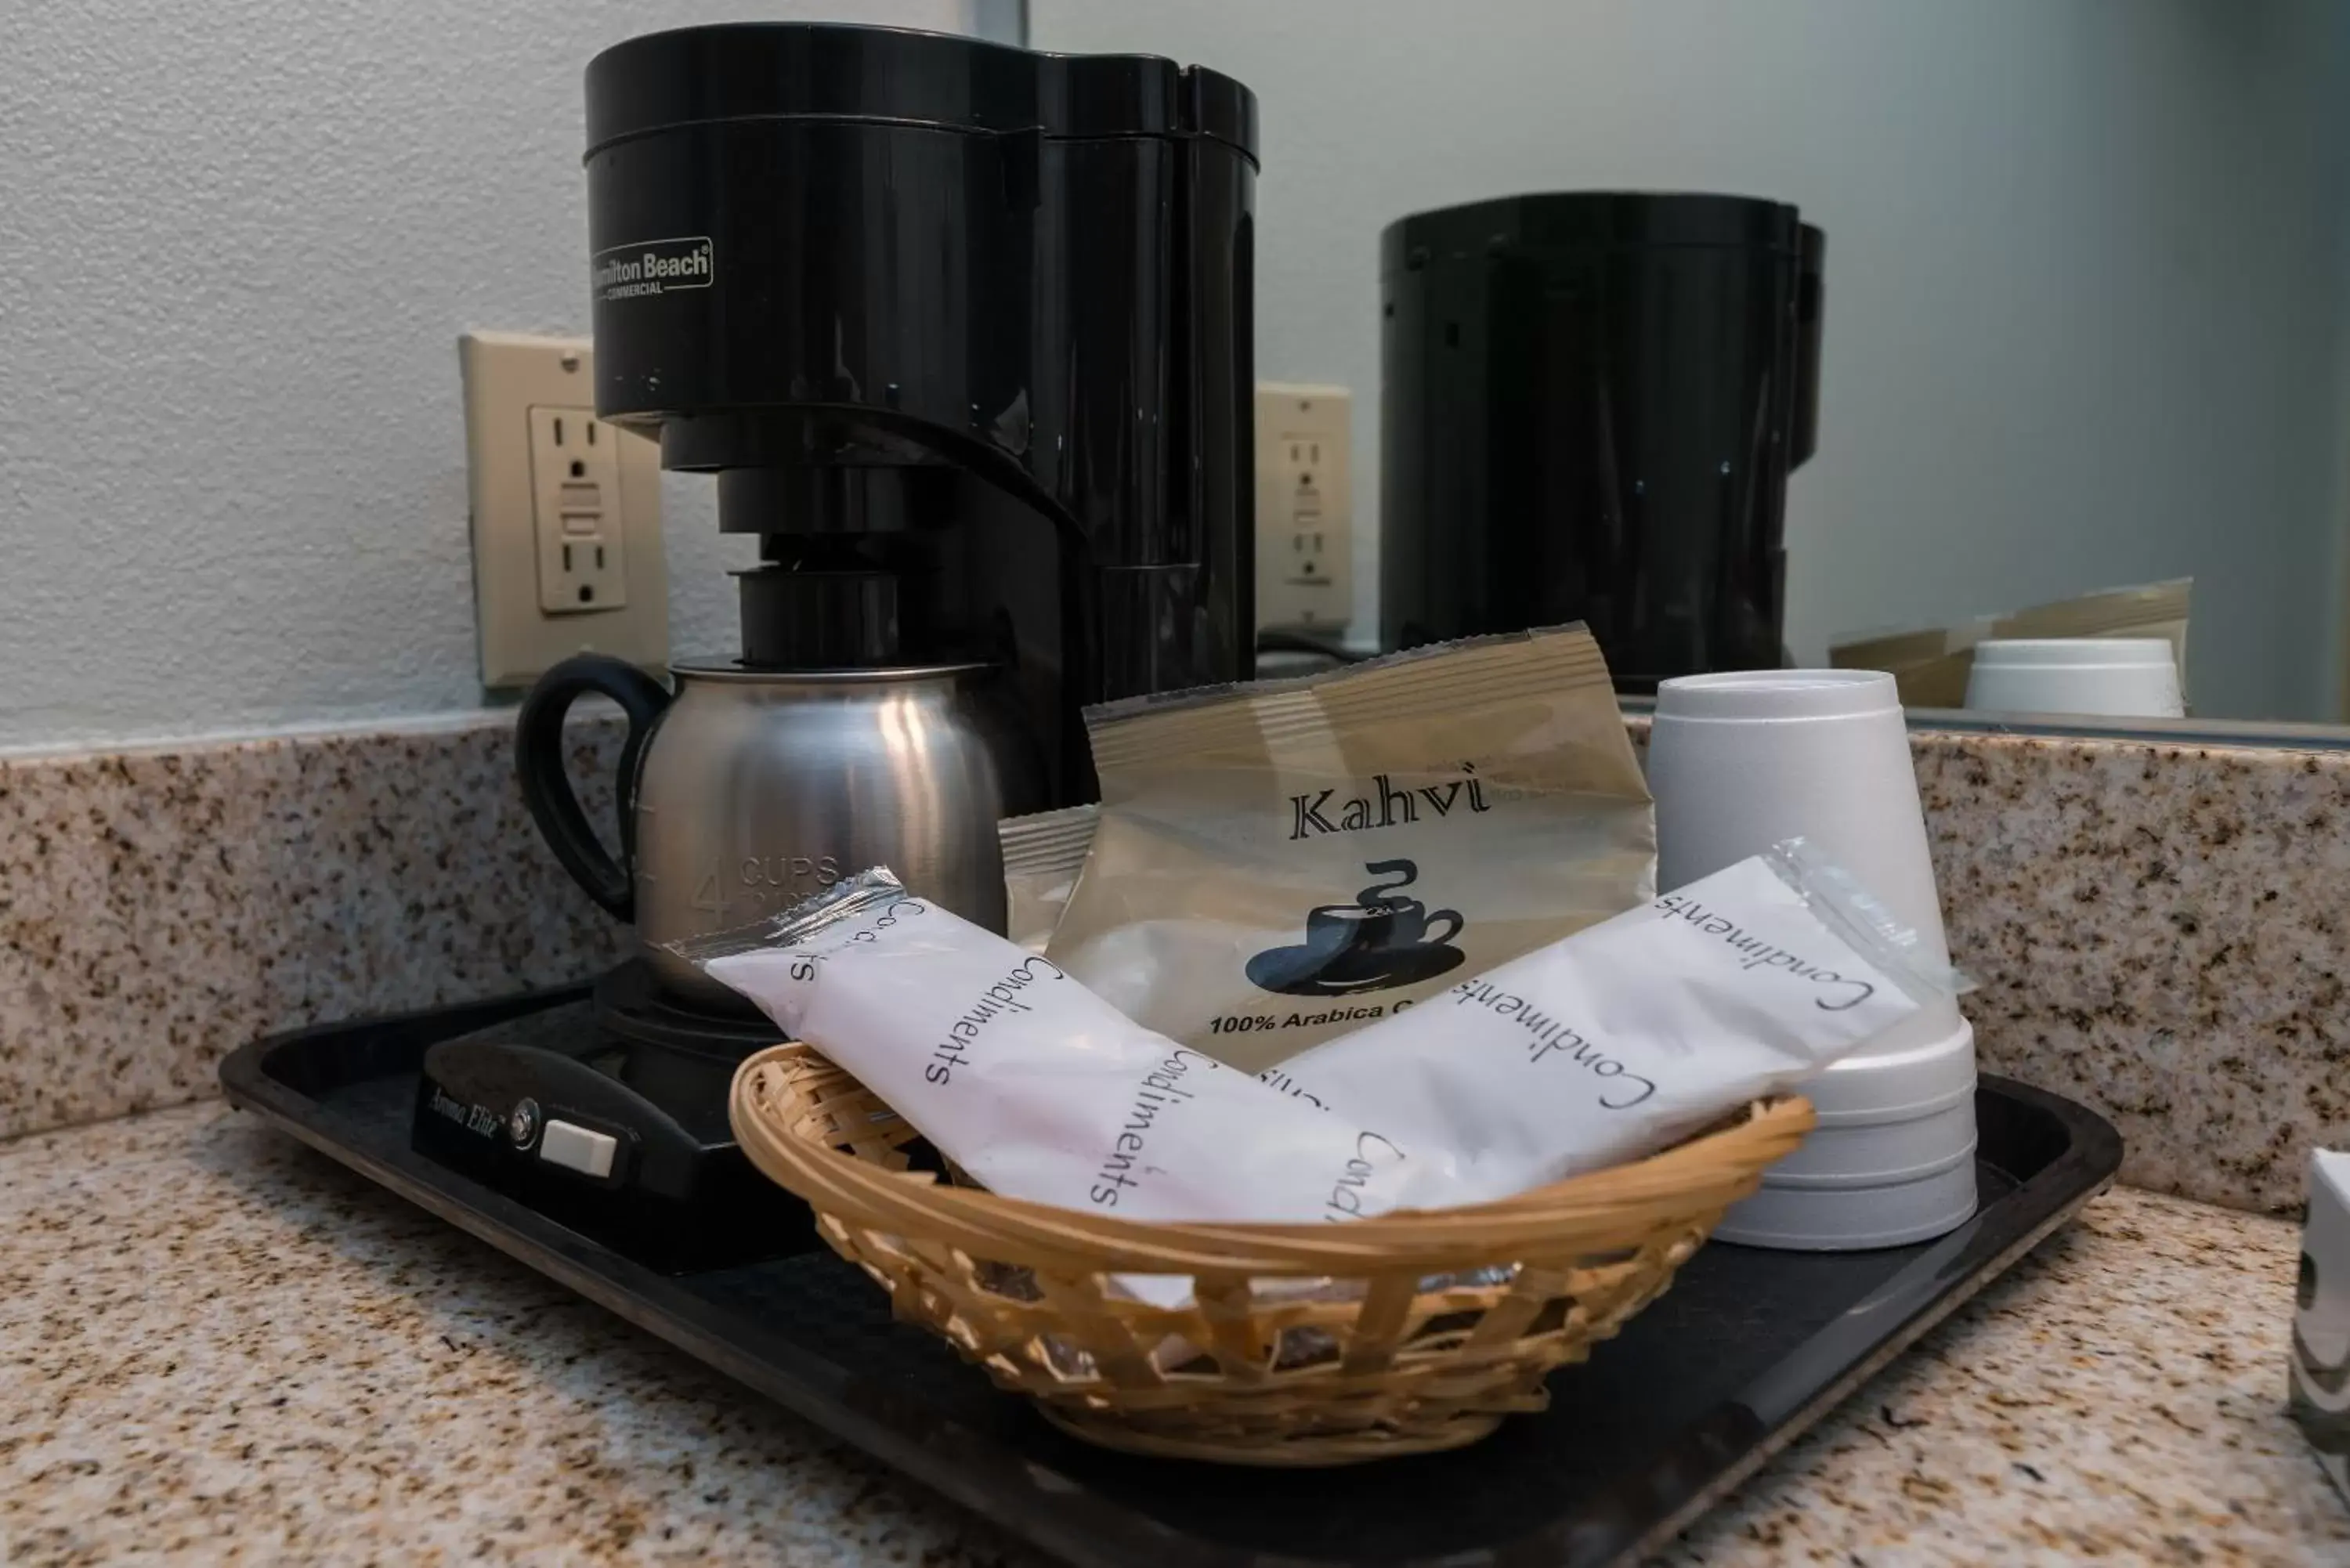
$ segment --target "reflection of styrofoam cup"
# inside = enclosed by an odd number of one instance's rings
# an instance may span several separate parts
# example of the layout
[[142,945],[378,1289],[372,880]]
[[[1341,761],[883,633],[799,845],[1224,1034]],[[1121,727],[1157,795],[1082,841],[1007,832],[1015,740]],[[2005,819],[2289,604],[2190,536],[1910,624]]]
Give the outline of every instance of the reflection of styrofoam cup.
[[[1783,670],[1690,676],[1660,682],[1648,749],[1648,783],[1656,802],[1660,888],[1678,888],[1792,837],[1803,837],[1882,901],[1896,919],[1915,931],[1921,962],[1946,964],[1947,947],[1903,711],[1892,676],[1866,670]],[[1831,1249],[1887,1245],[1950,1230],[1973,1213],[1973,1033],[1951,1001],[1922,1009],[1806,1085],[1821,1124],[1796,1152],[1765,1175],[1763,1190],[1733,1210],[1718,1235],[1755,1244]]]
[[1966,707],[1976,710],[2117,716],[2182,717],[2183,700],[2173,649],[2168,639],[1991,639],[1976,645],[1966,693]]

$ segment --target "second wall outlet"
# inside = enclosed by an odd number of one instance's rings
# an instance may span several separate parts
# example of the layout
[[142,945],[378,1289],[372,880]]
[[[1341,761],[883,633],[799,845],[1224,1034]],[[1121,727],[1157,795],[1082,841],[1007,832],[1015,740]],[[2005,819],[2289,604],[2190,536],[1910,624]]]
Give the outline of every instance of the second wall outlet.
[[460,338],[482,682],[494,688],[525,685],[566,656],[583,651],[603,652],[655,670],[668,658],[667,581],[660,530],[659,455],[654,442],[604,422],[594,412],[592,349],[584,340],[478,331]]
[[1353,613],[1350,443],[1351,396],[1345,387],[1258,383],[1255,399],[1257,577],[1255,596],[1259,628],[1303,630],[1335,639],[1343,635]]

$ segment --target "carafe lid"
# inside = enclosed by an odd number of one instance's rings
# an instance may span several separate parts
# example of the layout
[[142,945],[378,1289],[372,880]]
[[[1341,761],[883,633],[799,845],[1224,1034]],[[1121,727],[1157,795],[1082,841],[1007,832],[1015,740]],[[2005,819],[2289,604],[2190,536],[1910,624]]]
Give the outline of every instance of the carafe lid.
[[1825,241],[1821,230],[1800,223],[1796,207],[1766,199],[1702,192],[1591,191],[1520,194],[1413,213],[1390,223],[1381,234],[1381,271],[1390,274],[1433,261],[1486,258],[1494,254],[1620,247],[1732,247],[1816,254]]
[[992,672],[999,667],[985,660],[948,661],[848,667],[757,667],[740,662],[711,661],[675,662],[670,669],[679,680],[746,686],[772,685],[880,684],[939,680]]

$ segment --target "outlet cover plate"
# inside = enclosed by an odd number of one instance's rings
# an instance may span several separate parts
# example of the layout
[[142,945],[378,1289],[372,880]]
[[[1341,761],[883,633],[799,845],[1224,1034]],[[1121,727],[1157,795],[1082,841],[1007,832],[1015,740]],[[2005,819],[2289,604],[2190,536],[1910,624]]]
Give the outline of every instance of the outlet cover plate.
[[619,493],[619,431],[598,421],[592,408],[532,405],[528,411],[535,528],[537,543],[539,607],[547,615],[590,614],[627,606],[626,542]]
[[1351,465],[1351,395],[1346,387],[1259,382],[1255,395],[1257,577],[1255,592],[1258,628],[1304,630],[1332,640],[1341,640],[1353,614]]
[[[482,681],[488,688],[525,686],[557,661],[577,652],[597,650],[660,672],[668,659],[668,588],[660,528],[659,450],[652,441],[597,421],[597,438],[609,446],[577,476],[534,461],[534,445],[551,446],[552,422],[558,410],[567,421],[566,438],[585,438],[567,422],[576,415],[593,418],[593,348],[583,339],[485,331],[464,334],[459,343],[467,436],[471,527]],[[573,535],[574,567],[562,566],[564,483],[574,480],[597,485],[599,499],[592,526]],[[599,540],[607,554],[599,573],[593,553]],[[596,597],[587,604],[577,596],[582,586]]]

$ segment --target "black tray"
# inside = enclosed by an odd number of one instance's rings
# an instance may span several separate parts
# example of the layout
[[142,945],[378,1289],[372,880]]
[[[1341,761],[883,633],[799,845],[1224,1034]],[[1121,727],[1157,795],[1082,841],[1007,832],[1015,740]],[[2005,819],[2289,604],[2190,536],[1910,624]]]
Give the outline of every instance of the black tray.
[[1461,1451],[1326,1470],[1263,1470],[1117,1456],[1063,1435],[925,1333],[891,1322],[884,1293],[827,1251],[692,1275],[665,1276],[411,1151],[410,1121],[420,1059],[430,1044],[584,994],[579,989],[318,1029],[249,1044],[222,1065],[226,1095],[324,1152],[809,1418],[1050,1553],[1087,1568],[1303,1568],[1308,1564],[1513,1568],[1619,1563],[1655,1549],[2110,1183],[2121,1158],[2120,1137],[2102,1117],[2057,1096],[1990,1076],[1978,1091],[1981,1211],[1956,1233],[1929,1243],[1863,1253],[1805,1255],[1710,1244],[1690,1260],[1668,1293],[1584,1365],[1554,1375],[1549,1411],[1509,1419],[1494,1436]]

